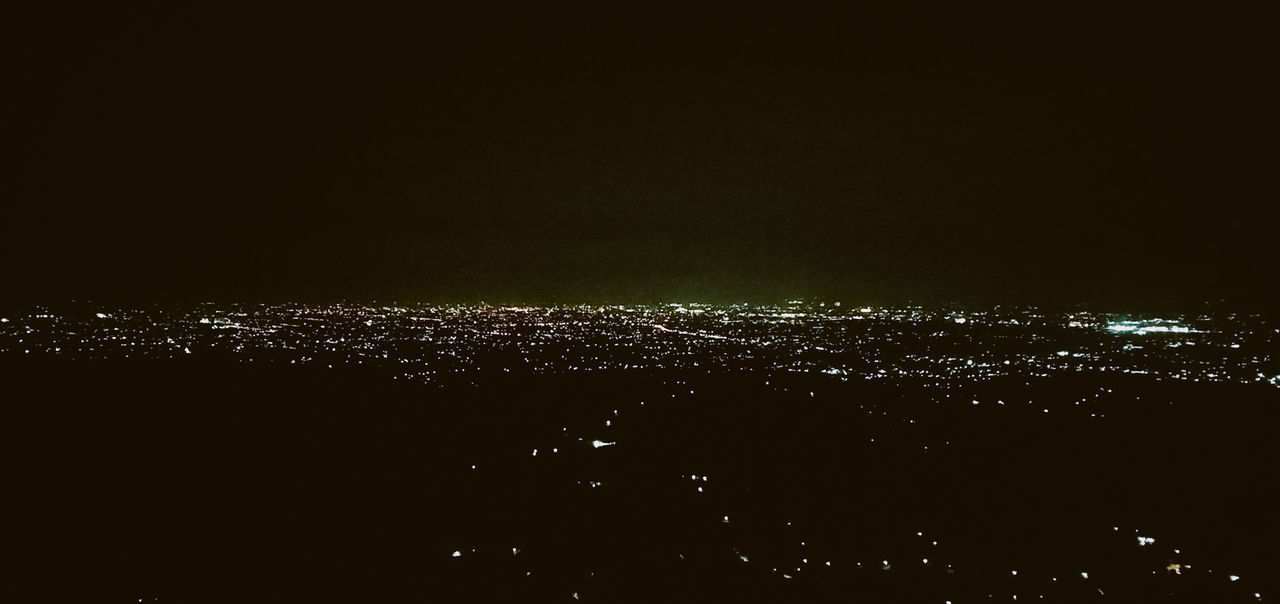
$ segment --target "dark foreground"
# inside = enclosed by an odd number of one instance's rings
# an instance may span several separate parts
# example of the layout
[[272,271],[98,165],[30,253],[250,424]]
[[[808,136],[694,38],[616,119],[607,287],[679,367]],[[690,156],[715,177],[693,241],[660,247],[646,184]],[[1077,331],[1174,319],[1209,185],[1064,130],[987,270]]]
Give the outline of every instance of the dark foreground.
[[557,376],[496,376],[441,386],[402,383],[375,372],[187,361],[14,361],[3,362],[7,530],[12,555],[4,601],[223,602],[256,601],[548,601],[552,602],[793,601],[956,602],[997,601],[1232,602],[1267,600],[1277,564],[1276,388],[1268,385],[1205,384],[1086,373],[940,387],[849,381],[811,374],[769,380],[749,373],[619,371]]

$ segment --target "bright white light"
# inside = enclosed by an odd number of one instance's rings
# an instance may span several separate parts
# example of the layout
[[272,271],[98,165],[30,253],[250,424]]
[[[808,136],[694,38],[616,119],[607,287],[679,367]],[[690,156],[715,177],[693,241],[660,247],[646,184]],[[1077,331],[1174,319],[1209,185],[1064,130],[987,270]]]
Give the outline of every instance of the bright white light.
[[1233,582],[1238,581],[1240,577],[1236,575],[1229,575],[1229,580]]
[[1145,546],[1151,544],[1155,542],[1154,538],[1150,538],[1139,536],[1138,541],[1140,546]]
[[1138,335],[1143,335],[1149,333],[1203,333],[1202,331],[1179,325],[1162,325],[1165,321],[1161,319],[1153,319],[1146,321],[1126,321],[1117,323],[1109,324],[1106,329],[1113,332],[1122,333],[1134,333]]
[[616,445],[616,442],[608,442],[597,440],[593,440],[591,445],[595,448],[598,448],[606,446],[611,446]]
[[455,550],[452,555],[452,557],[456,558],[461,557],[462,553],[458,550]]

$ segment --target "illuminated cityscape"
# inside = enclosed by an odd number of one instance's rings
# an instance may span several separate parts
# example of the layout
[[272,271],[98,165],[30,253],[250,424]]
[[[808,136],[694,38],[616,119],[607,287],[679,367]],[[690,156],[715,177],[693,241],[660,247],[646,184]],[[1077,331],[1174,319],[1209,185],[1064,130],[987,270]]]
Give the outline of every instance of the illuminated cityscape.
[[[406,395],[406,445],[439,449],[448,461],[427,474],[457,502],[457,531],[424,534],[424,551],[410,558],[455,560],[435,571],[525,590],[511,578],[553,577],[532,590],[551,600],[614,599],[641,572],[705,572],[721,590],[762,589],[780,598],[837,593],[894,594],[905,601],[967,601],[974,597],[1074,601],[1166,590],[1192,600],[1211,594],[1220,601],[1261,601],[1256,577],[1263,560],[1204,545],[1200,528],[1177,523],[1179,512],[1125,511],[1132,501],[1177,496],[1180,475],[1200,475],[1183,461],[1169,476],[1150,467],[1225,416],[1265,413],[1280,391],[1272,355],[1280,330],[1258,314],[1148,316],[1014,308],[983,310],[869,307],[798,299],[775,306],[674,304],[645,306],[195,305],[184,308],[41,308],[0,318],[0,356],[12,367],[77,367],[93,376],[74,380],[92,393],[114,373],[142,372],[144,380],[204,380],[202,367],[243,366],[281,377],[253,379],[246,408],[236,413],[225,395],[209,395],[227,414],[299,413],[270,399],[273,380],[301,371],[288,395],[345,414],[348,400],[397,382],[410,390],[380,397],[379,409]],[[1005,484],[959,490],[967,511],[952,520],[931,511],[930,490],[954,491],[943,478],[878,491],[896,510],[856,499],[857,486],[919,475],[968,473],[981,482],[1013,470],[1021,477]],[[487,517],[484,502],[541,493],[555,505],[541,513],[566,534],[559,538]],[[1026,522],[1073,505],[1078,518],[1030,530],[1047,541],[1014,558],[993,556],[989,539],[1027,539]],[[629,551],[638,538],[606,516],[674,503],[678,509],[635,522],[665,536],[656,549]],[[600,535],[562,515],[596,519],[618,538],[596,562],[587,555]],[[980,539],[965,526],[996,512],[1024,519]],[[1079,455],[1096,485],[1062,477],[1081,438],[1097,448]],[[1112,504],[1072,503],[1092,488],[1132,490]],[[378,456],[367,461],[411,477],[412,458]],[[448,438],[411,418],[426,409],[451,429]],[[326,374],[361,384],[359,392],[325,392]],[[739,446],[758,450],[765,465],[738,466]],[[1249,465],[1194,482],[1245,480]],[[1192,386],[1229,394],[1213,408]],[[1240,453],[1229,447],[1200,455],[1226,463]],[[794,425],[810,412],[825,418],[818,426]],[[1132,438],[1143,442],[1141,454],[1119,452]],[[764,434],[743,418],[757,415],[769,426]],[[511,494],[509,485],[529,483],[530,494]],[[769,465],[794,456],[796,465],[784,470]],[[849,517],[827,516],[849,504]],[[1004,512],[1002,502],[1028,499]],[[635,568],[609,567],[625,559]]]
[[[936,387],[1008,377],[1047,377],[1065,372],[1148,374],[1157,380],[1280,384],[1271,355],[1280,331],[1260,315],[1146,317],[1086,312],[1045,312],[1029,307],[974,311],[937,309],[849,307],[838,303],[795,301],[779,306],[676,304],[641,306],[515,307],[511,306],[199,305],[180,310],[106,309],[72,315],[43,310],[0,319],[0,353],[46,355],[70,359],[121,358],[160,359],[213,355],[249,362],[383,367],[397,378],[425,382],[455,381],[481,370],[549,374],[617,370],[697,369],[705,372],[746,371],[754,374],[819,373],[843,380],[903,380]],[[501,366],[492,366],[494,353],[505,353]]]
[[0,414],[7,552],[0,604],[487,603],[1115,603],[1256,604],[1280,597],[1280,281],[1275,280],[1280,87],[1275,84],[1275,3],[704,2],[16,3],[4,15],[0,248]]

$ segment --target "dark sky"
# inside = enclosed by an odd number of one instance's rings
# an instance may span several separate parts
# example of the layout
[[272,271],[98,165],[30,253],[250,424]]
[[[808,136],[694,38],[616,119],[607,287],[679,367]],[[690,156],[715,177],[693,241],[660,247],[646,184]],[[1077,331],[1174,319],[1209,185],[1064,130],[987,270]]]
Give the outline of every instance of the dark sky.
[[586,3],[576,6],[373,8],[371,3],[267,9],[219,2],[178,6],[50,7],[4,18],[2,233],[6,298],[13,300],[486,300],[490,302],[748,300],[817,296],[860,302],[1081,302],[1132,305],[1217,298],[1269,301],[1275,276],[1277,73],[1273,14],[1220,1],[1173,8],[1170,3],[946,2],[930,8],[850,3],[839,11],[797,5]]

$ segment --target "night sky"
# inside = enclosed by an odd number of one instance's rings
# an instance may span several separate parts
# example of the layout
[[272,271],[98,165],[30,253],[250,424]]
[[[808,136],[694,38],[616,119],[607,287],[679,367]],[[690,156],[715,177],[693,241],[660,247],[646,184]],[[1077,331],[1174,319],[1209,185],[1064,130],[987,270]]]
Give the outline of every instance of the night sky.
[[133,302],[298,300],[551,302],[772,301],[807,296],[861,303],[1083,303],[1134,307],[1215,299],[1275,301],[1277,74],[1273,13],[1217,1],[1179,9],[1165,4],[944,2],[930,9],[850,3],[838,11],[795,5],[609,3],[561,5],[390,8],[240,7],[230,5],[51,7],[4,17],[1,110],[4,288],[7,301],[116,300]]

